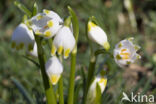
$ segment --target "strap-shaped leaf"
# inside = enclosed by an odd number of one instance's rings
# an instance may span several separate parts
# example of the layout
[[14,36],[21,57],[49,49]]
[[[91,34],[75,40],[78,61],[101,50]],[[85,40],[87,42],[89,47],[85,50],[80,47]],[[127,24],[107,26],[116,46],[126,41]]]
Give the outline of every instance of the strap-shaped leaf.
[[80,90],[82,86],[83,85],[79,83],[75,86],[77,86],[75,91],[74,98],[74,104],[78,104],[79,100],[78,102],[79,98]]
[[29,94],[28,92],[24,87],[19,81],[12,77],[11,79],[15,85],[19,90],[20,92],[28,103],[29,104],[34,104],[34,102],[32,98]]
[[68,8],[69,12],[72,17],[72,18],[73,32],[77,43],[78,40],[79,32],[79,26],[78,19],[75,12],[74,12],[70,6],[68,6]]

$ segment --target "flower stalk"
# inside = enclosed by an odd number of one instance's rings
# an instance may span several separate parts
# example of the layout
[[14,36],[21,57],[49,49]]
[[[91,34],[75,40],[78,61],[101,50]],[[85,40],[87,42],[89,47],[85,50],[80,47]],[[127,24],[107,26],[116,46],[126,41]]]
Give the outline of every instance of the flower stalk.
[[[71,65],[70,76],[69,85],[68,94],[69,92],[68,99],[68,104],[73,104],[74,102],[74,90],[75,80],[75,76],[76,62],[77,49],[77,45],[76,43],[75,46],[71,54]],[[74,11],[69,7],[68,6],[69,14],[70,12],[73,28],[73,33],[77,44],[78,39],[79,31],[79,26],[77,17]]]
[[[59,80],[58,86],[59,94],[59,104],[64,104],[64,100],[63,87],[63,76],[62,74]],[[62,55],[60,55],[59,57],[61,64],[63,62]]]
[[45,66],[44,53],[43,49],[41,45],[41,38],[35,35],[35,39],[37,44],[38,54],[38,58],[40,65],[42,76],[43,81],[44,85],[45,91],[47,102],[47,104],[57,104],[56,101],[55,95],[53,90],[53,86],[51,85],[50,85],[48,77],[45,71]]
[[59,80],[59,104],[64,104],[63,89],[63,81],[62,74]]

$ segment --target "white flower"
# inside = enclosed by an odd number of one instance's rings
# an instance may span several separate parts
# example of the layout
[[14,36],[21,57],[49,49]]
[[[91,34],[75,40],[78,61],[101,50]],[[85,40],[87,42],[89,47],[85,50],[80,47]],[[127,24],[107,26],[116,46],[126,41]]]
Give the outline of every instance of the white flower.
[[12,43],[11,47],[17,50],[19,50],[25,47],[27,49],[29,50],[27,51],[32,51],[35,40],[34,41],[34,36],[32,30],[28,29],[28,27],[24,24],[22,23],[18,25],[14,31],[12,35]]
[[140,59],[142,57],[136,53],[139,48],[140,50],[140,47],[139,46],[134,44],[133,41],[134,38],[127,38],[129,39],[125,39],[121,41],[115,46],[114,53],[114,57],[117,64],[121,67],[123,67],[131,63],[134,63],[136,59]]
[[62,26],[61,23],[63,22],[61,18],[60,18],[58,14],[52,11],[46,10],[44,8],[43,13],[39,13],[35,16],[30,19],[31,20],[26,21],[26,24],[31,27],[34,31],[36,35],[40,35],[46,38],[50,38],[54,36]]
[[56,85],[60,78],[63,71],[63,67],[61,63],[57,57],[55,56],[52,57],[47,61],[45,66],[46,68],[46,72],[50,80],[53,85]]
[[97,95],[95,94],[97,94],[97,90],[96,89],[98,83],[99,86],[101,91],[101,95],[103,93],[106,87],[107,83],[107,77],[99,75],[99,76],[96,77],[92,83],[89,89],[87,96],[87,103],[85,104],[95,104],[95,99]]
[[104,32],[102,28],[93,23],[94,22],[89,21],[88,24],[88,35],[89,39],[90,39],[95,42],[102,46],[107,50],[109,50],[110,47],[109,42],[108,42],[106,33]]
[[124,4],[125,6],[128,10],[132,9],[132,5],[130,0],[124,0]]
[[32,55],[30,56],[38,57],[37,44],[35,43],[32,51],[29,51],[28,54]]
[[53,41],[53,43],[51,52],[52,56],[55,55],[56,49],[58,53],[58,54],[62,54],[63,49],[64,51],[64,58],[66,58],[70,55],[69,54],[73,49],[75,45],[75,39],[72,32],[71,31],[69,27],[65,26],[63,26],[59,31],[55,37]]

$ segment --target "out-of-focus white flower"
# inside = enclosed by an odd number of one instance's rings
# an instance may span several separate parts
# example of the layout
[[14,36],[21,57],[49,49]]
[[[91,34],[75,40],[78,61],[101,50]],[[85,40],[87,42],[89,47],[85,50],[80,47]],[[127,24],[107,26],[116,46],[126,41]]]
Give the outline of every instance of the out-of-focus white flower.
[[18,25],[14,31],[12,35],[12,43],[11,47],[14,49],[19,50],[24,48],[24,46],[27,50],[28,48],[28,51],[32,51],[33,49],[34,41],[35,43],[34,36],[32,30],[28,29],[28,27],[24,24],[22,23]]
[[71,31],[69,27],[65,26],[63,26],[59,31],[55,37],[53,41],[53,43],[51,53],[52,56],[55,55],[56,51],[56,49],[59,55],[62,54],[63,49],[64,51],[64,58],[67,58],[68,57],[70,52],[72,51],[75,45],[75,39],[72,32]]
[[130,10],[132,9],[132,4],[130,0],[124,0],[124,4],[127,9]]
[[131,38],[125,39],[121,41],[115,46],[114,53],[114,57],[117,64],[121,67],[123,67],[131,63],[133,63],[137,60],[135,59],[139,59],[142,57],[136,53],[140,48],[139,46],[134,44],[133,41],[134,38],[133,37]]
[[60,78],[63,71],[63,67],[61,63],[57,57],[55,56],[52,57],[47,61],[45,66],[46,68],[46,72],[50,80],[53,85],[56,85]]
[[28,54],[32,55],[30,56],[38,57],[37,44],[35,43],[32,51],[29,51]]
[[109,42],[108,42],[106,33],[104,32],[102,28],[93,23],[94,22],[89,21],[88,24],[88,35],[89,39],[90,39],[95,42],[102,46],[107,50],[109,50],[110,47]]
[[39,13],[35,16],[30,19],[31,20],[26,21],[26,24],[31,27],[34,31],[36,35],[40,35],[46,38],[50,38],[54,36],[62,26],[61,24],[63,21],[58,14],[52,11],[46,10],[44,8],[43,13]]
[[98,83],[99,86],[101,91],[101,95],[103,93],[106,87],[107,83],[107,77],[106,76],[102,76],[100,75],[96,77],[92,83],[89,89],[87,96],[87,103],[85,104],[95,104],[95,99],[97,95],[97,91],[96,88]]

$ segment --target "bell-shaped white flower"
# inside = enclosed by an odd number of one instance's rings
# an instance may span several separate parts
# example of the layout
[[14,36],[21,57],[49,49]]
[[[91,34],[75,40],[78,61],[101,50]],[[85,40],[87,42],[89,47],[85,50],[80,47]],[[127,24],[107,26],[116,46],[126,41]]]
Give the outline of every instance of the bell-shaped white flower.
[[19,50],[25,47],[27,49],[29,50],[27,51],[32,51],[35,40],[34,41],[34,36],[32,30],[31,30],[24,24],[22,23],[18,25],[14,31],[12,35],[12,43],[11,47],[14,49]]
[[131,63],[133,63],[137,60],[135,59],[139,59],[142,57],[136,53],[140,48],[139,46],[134,44],[133,41],[134,38],[127,38],[129,39],[125,39],[121,41],[115,46],[114,53],[114,57],[117,64],[121,67],[123,67],[130,64]]
[[93,23],[94,22],[89,21],[88,24],[88,35],[89,39],[90,39],[95,42],[102,46],[107,50],[109,50],[110,47],[109,42],[108,42],[106,33],[104,32],[102,28]]
[[35,16],[30,19],[31,20],[26,21],[26,24],[31,27],[34,31],[36,35],[40,35],[46,38],[50,38],[54,36],[62,26],[61,24],[63,21],[58,14],[52,11],[46,10],[44,8],[43,13],[39,13]]
[[60,78],[63,71],[63,67],[61,63],[57,57],[55,56],[52,57],[47,61],[45,66],[46,68],[46,72],[49,78],[51,83],[54,85],[56,85]]
[[87,96],[87,103],[85,104],[95,104],[95,99],[97,95],[97,91],[96,88],[98,83],[99,86],[101,91],[101,95],[103,93],[106,87],[107,83],[107,77],[105,76],[99,75],[96,77],[95,78],[90,86]]
[[55,37],[53,41],[52,49],[51,52],[52,56],[56,54],[55,53],[57,50],[58,54],[62,54],[63,49],[64,51],[64,58],[67,58],[68,57],[70,52],[74,49],[75,43],[75,39],[72,32],[71,31],[69,27],[65,26],[63,26],[59,31]]
[[37,44],[35,42],[33,49],[34,50],[28,51],[28,54],[32,55],[30,56],[38,57]]

